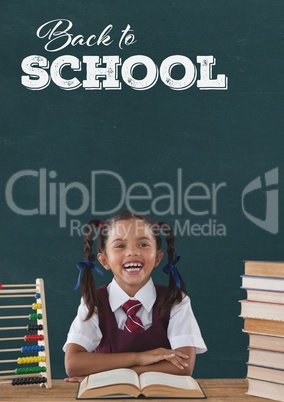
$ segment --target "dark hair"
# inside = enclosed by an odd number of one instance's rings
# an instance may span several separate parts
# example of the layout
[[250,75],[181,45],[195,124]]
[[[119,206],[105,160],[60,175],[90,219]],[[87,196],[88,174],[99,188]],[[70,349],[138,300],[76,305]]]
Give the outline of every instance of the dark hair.
[[[97,243],[97,252],[101,253],[105,252],[109,229],[118,221],[134,219],[140,220],[144,222],[149,226],[156,241],[157,249],[161,249],[162,241],[161,234],[164,234],[167,244],[167,249],[168,261],[173,262],[175,253],[174,240],[174,235],[171,226],[164,222],[158,222],[154,223],[151,219],[144,215],[134,212],[124,211],[116,214],[110,217],[104,222],[97,220],[90,221],[85,227],[84,250],[84,259],[92,261],[94,236],[95,231],[98,230]],[[91,268],[86,266],[83,272],[81,284],[81,289],[83,298],[88,310],[86,320],[90,319],[93,313],[102,307],[99,298]],[[173,305],[181,302],[186,292],[185,286],[182,282],[181,289],[177,288],[173,277],[170,271],[169,278],[168,291],[164,300],[160,304],[160,317],[165,316],[169,314]]]

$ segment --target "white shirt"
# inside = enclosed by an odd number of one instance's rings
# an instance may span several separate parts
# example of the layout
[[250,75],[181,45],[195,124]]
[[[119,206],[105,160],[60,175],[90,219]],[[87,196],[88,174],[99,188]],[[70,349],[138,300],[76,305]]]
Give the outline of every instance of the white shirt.
[[[196,353],[204,353],[207,349],[202,337],[200,330],[192,310],[189,297],[186,295],[180,303],[172,307],[167,332],[167,336],[172,349],[174,349],[185,346],[192,346],[196,348]],[[94,313],[89,320],[85,321],[88,310],[82,298],[81,303],[78,309],[77,315],[71,325],[66,342],[63,348],[65,352],[67,343],[74,343],[83,347],[90,352],[94,351],[101,341],[102,335],[99,325],[98,313]],[[132,299],[138,299],[143,305],[137,313],[143,324],[145,329],[149,328],[152,323],[152,309],[156,299],[156,289],[151,278],[135,295]],[[107,288],[109,299],[110,307],[115,316],[119,329],[123,329],[127,317],[121,307],[130,298],[128,294],[124,292],[114,278]]]

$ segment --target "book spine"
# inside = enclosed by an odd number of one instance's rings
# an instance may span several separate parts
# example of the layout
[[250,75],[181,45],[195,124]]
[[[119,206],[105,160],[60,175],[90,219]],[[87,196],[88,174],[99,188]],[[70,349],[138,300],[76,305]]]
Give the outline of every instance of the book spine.
[[[242,280],[242,284],[241,288],[247,291],[247,299],[241,301],[241,312],[240,316],[244,318],[244,332],[247,332],[249,337],[249,358],[247,364],[247,377],[249,385],[247,394],[262,397],[273,399],[276,391],[280,389],[283,393],[284,381],[284,280],[284,263],[278,264],[254,261],[254,262],[245,262],[245,274],[241,276]],[[273,368],[267,367],[269,361]]]

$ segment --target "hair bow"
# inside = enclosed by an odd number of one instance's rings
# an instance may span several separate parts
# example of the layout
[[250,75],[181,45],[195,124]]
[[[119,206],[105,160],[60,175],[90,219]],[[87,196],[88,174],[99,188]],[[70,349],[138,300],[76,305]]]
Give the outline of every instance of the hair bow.
[[74,291],[78,290],[78,289],[80,285],[82,272],[85,267],[89,267],[96,270],[96,272],[103,276],[104,275],[102,271],[91,261],[94,261],[96,256],[92,255],[90,260],[83,260],[83,261],[76,264],[76,266],[79,270],[78,278],[77,281]]
[[181,289],[181,284],[185,284],[181,276],[178,271],[177,267],[176,266],[177,263],[180,259],[180,255],[176,252],[175,251],[174,257],[174,261],[168,261],[168,264],[163,268],[163,272],[167,274],[168,274],[171,272],[175,282],[177,288]]

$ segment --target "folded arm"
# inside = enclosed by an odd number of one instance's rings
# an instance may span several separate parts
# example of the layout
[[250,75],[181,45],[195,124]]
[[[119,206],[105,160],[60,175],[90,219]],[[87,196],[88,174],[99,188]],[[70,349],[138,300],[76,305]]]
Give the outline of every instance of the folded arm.
[[178,348],[174,350],[162,348],[159,348],[143,352],[113,353],[101,354],[91,353],[78,344],[71,343],[66,346],[65,361],[66,374],[70,377],[80,377],[108,370],[119,368],[131,368],[138,373],[149,371],[157,371],[183,375],[191,375],[195,361],[195,348],[189,347]]
[[[139,374],[150,371],[161,372],[172,374],[181,375],[187,375],[191,376],[193,372],[194,367],[196,358],[196,351],[195,347],[181,347],[173,350],[174,356],[170,359],[165,359],[158,362],[146,365],[141,365],[130,367]],[[180,352],[189,357],[186,358],[184,356],[182,365],[177,359],[176,356],[177,356],[177,352]],[[186,363],[187,365],[183,364]]]

